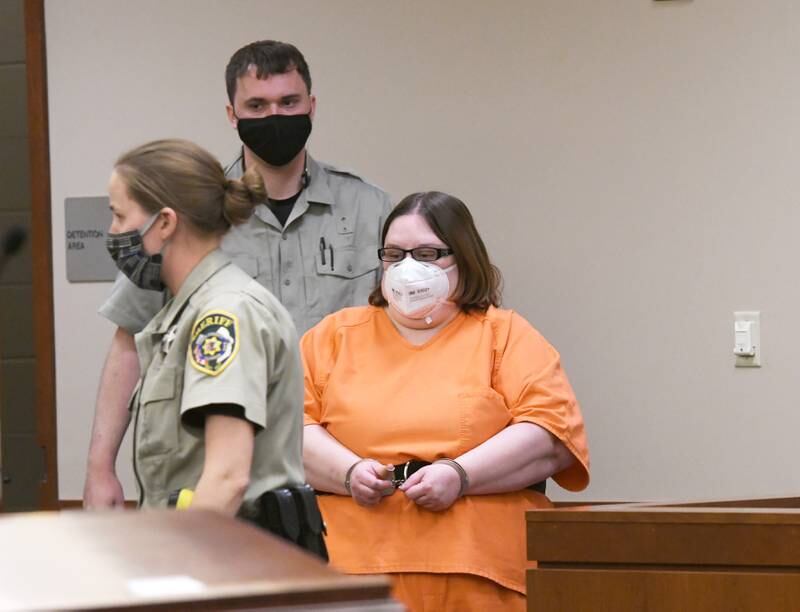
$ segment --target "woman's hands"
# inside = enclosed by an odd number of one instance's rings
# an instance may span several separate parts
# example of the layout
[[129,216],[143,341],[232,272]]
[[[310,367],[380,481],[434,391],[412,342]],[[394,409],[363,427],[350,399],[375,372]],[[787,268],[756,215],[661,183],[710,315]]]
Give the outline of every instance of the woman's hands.
[[446,464],[433,463],[420,469],[409,477],[399,488],[408,498],[424,509],[431,511],[442,511],[448,509],[459,497],[462,485],[460,474],[452,467]]
[[[398,489],[419,506],[430,511],[442,511],[447,509],[459,498],[462,488],[461,476],[456,469],[446,464],[433,464],[422,468],[410,476]],[[355,463],[350,470],[348,483],[351,495],[356,502],[363,506],[369,507],[377,505],[383,497],[395,491],[391,480],[394,468],[391,464],[384,465],[373,459],[362,459]]]
[[374,506],[379,503],[387,490],[391,492],[393,488],[391,478],[394,468],[391,464],[384,465],[374,459],[363,459],[354,464],[350,471],[349,485],[351,495],[356,502],[364,506]]

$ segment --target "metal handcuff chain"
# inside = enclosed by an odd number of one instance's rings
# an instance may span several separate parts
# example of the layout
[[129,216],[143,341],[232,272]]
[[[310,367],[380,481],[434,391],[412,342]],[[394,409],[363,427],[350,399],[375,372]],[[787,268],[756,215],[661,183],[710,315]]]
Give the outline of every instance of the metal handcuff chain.
[[[448,465],[456,471],[460,480],[460,488],[458,498],[463,497],[469,487],[469,477],[466,471],[457,461],[447,458],[443,458],[433,462],[433,464],[441,464]],[[344,487],[348,495],[352,497],[351,482],[352,473],[356,466],[363,462],[370,461],[383,465],[375,459],[371,458],[362,458],[352,464],[348,469],[345,475],[344,483]],[[411,462],[407,462],[403,465],[402,478],[390,478],[393,488],[396,488],[405,482],[409,476],[408,472]],[[397,475],[393,470],[393,476]]]

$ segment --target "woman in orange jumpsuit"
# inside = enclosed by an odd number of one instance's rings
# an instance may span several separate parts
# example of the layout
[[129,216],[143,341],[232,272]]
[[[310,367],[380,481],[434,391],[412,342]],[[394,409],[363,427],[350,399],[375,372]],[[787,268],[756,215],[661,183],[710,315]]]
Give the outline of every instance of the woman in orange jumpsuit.
[[520,314],[500,308],[500,274],[490,261],[467,207],[457,198],[435,191],[406,196],[387,218],[378,255],[385,266],[382,284],[371,294],[369,306],[344,309],[327,317],[304,336],[301,345],[305,368],[305,407],[304,462],[308,481],[321,493],[320,506],[328,527],[328,546],[332,564],[345,573],[390,573],[395,595],[413,611],[523,610],[525,606],[525,510],[550,506],[541,488],[548,477],[573,492],[587,487],[589,459],[582,414],[555,350]]

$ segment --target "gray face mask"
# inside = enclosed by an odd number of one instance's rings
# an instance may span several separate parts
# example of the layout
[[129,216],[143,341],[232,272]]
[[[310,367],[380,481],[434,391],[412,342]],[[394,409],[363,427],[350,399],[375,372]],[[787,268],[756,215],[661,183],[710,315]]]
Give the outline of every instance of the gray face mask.
[[106,248],[120,271],[128,277],[136,286],[147,290],[162,291],[165,287],[161,279],[161,271],[162,259],[161,254],[149,255],[144,251],[143,238],[158,217],[160,213],[155,213],[140,229],[119,233],[108,233],[106,241]]

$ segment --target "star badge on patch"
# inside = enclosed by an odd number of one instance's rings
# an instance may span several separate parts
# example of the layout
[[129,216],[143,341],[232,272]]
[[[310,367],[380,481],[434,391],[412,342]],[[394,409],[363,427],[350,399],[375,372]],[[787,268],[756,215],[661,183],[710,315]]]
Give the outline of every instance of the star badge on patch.
[[196,320],[192,330],[192,338],[189,347],[189,358],[193,367],[206,374],[213,376],[220,374],[235,357],[238,352],[238,320],[236,316],[221,310],[213,310],[204,314]]

